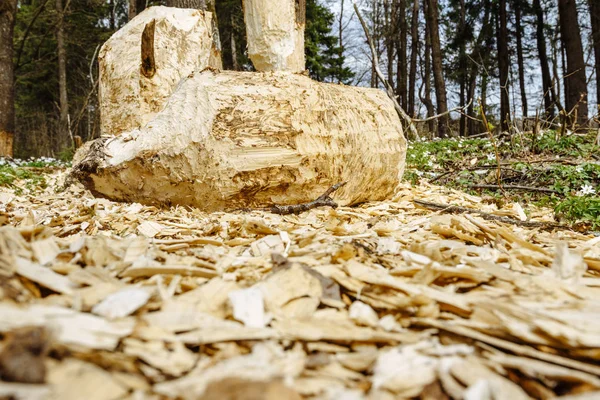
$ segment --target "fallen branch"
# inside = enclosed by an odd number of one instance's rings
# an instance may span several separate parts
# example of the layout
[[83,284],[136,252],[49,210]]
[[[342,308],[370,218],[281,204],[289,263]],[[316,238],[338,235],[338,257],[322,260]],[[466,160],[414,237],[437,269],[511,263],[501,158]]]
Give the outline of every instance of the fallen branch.
[[322,195],[315,200],[308,203],[304,203],[295,205],[274,205],[268,210],[275,214],[283,215],[298,214],[316,208],[320,207],[327,206],[334,208],[338,207],[337,203],[330,197],[331,194],[340,188],[344,186],[348,182],[343,182],[332,186]]
[[548,193],[559,194],[559,192],[555,190],[551,189],[535,187],[524,186],[514,185],[504,185],[501,187],[497,185],[479,184],[475,184],[471,185],[466,185],[470,188],[479,189],[490,189],[494,190],[501,189],[516,190],[536,192],[541,192]]
[[523,221],[511,218],[488,213],[475,209],[451,205],[428,202],[420,200],[413,200],[414,203],[419,206],[431,210],[440,211],[450,213],[469,213],[478,215],[484,219],[489,220],[496,221],[519,226],[534,228],[552,229],[553,228],[570,229],[569,227],[552,223],[539,222],[535,221]]

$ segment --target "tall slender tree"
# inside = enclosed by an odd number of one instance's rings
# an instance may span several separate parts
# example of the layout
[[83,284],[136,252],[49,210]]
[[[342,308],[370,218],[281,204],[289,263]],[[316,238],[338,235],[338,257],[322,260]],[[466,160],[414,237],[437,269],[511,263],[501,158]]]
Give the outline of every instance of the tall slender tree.
[[585,70],[585,64],[582,41],[578,19],[577,10],[577,5],[575,0],[558,0],[560,25],[561,39],[566,56],[566,69],[564,70],[565,98],[565,102],[566,112],[571,113],[576,107],[577,123],[581,125],[585,125],[588,117],[588,105],[587,84]]
[[146,0],[129,0],[128,7],[128,19],[130,20],[143,11],[146,7]]
[[59,136],[61,141],[67,141],[70,135],[69,111],[69,107],[67,87],[67,58],[65,36],[65,10],[62,0],[56,0],[56,8],[57,18],[56,29],[57,47],[59,98],[59,109],[60,113],[59,122]]
[[595,58],[596,82],[596,96],[597,105],[599,109],[595,111],[600,114],[600,2],[597,0],[588,0],[589,4],[591,24],[592,34],[592,42],[594,50]]
[[408,28],[406,18],[406,0],[396,0],[397,29],[397,43],[396,47],[397,51],[397,80],[396,78],[397,93],[400,102],[403,108],[407,110],[407,32]]
[[417,60],[418,53],[419,33],[418,29],[419,23],[419,11],[420,7],[419,0],[413,0],[413,7],[411,21],[411,52],[409,76],[408,95],[408,113],[412,118],[415,114],[415,90],[416,82]]
[[14,78],[13,55],[13,34],[17,10],[17,0],[2,0],[0,3],[0,72],[0,113],[0,156],[13,156],[13,141],[15,130],[15,113]]
[[523,35],[522,14],[523,4],[521,4],[521,0],[515,0],[513,4],[515,19],[515,31],[517,51],[518,70],[521,100],[521,111],[524,118],[528,117],[528,109],[527,96],[525,82],[524,50],[523,49]]
[[438,120],[438,137],[448,137],[448,123],[449,119],[446,113],[448,109],[447,104],[447,100],[446,85],[443,73],[443,64],[439,29],[438,0],[428,0],[428,7],[427,21],[431,43],[432,63],[436,94],[437,110],[438,114],[443,114]]
[[508,131],[510,119],[509,76],[509,66],[510,60],[509,56],[508,41],[507,7],[506,0],[499,0],[498,5],[499,9],[498,14],[497,39],[498,47],[498,61],[500,84],[500,118],[501,122],[500,126],[502,131]]
[[555,96],[555,89],[552,80],[548,60],[544,26],[545,28],[544,13],[540,0],[533,0],[533,6],[536,17],[536,41],[542,77],[542,85],[545,113],[548,118],[552,119],[555,114],[555,105],[556,101]]
[[[431,77],[432,73],[431,62],[431,36],[429,32],[429,23],[425,22],[425,41],[423,77],[425,90],[424,97],[421,95],[421,100],[424,104],[427,110],[427,118],[434,116],[434,108],[431,96]],[[427,21],[429,13],[428,12],[428,0],[423,0],[423,13]],[[435,128],[435,121],[431,118],[428,122],[428,128],[430,132],[433,132]]]
[[167,0],[167,6],[172,7],[181,8],[200,9],[204,10],[207,8],[207,4],[206,0]]

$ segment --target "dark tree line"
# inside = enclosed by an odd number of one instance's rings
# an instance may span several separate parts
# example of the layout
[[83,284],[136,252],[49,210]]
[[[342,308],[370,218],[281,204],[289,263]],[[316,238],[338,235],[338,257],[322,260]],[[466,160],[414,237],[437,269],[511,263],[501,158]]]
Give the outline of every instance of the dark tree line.
[[[570,127],[586,127],[600,98],[600,0],[362,0],[361,7],[370,19],[382,66],[394,88],[400,104],[412,117],[429,117],[442,113],[440,118],[428,121],[426,128],[439,136],[479,134],[487,129],[481,122],[482,113],[497,127],[506,131],[527,119],[537,118]],[[87,140],[99,136],[99,116],[97,104],[97,56],[100,45],[117,30],[149,6],[160,5],[208,10],[216,15],[214,28],[218,34],[224,69],[252,70],[247,56],[242,0],[0,0],[0,156],[10,154],[14,146],[17,156],[42,155],[60,156],[60,151],[71,152],[76,138]],[[307,69],[314,79],[337,83],[364,82],[364,76],[354,64],[345,62],[345,58],[356,44],[364,45],[364,37],[352,36],[349,0],[308,0],[306,6],[306,45]],[[366,72],[366,82],[375,87],[381,85],[373,71]],[[335,15],[328,6],[334,3],[343,11]],[[460,105],[463,112],[449,114],[448,109]],[[536,71],[536,79],[531,78],[532,70]],[[366,59],[366,51],[359,56]]]
[[[589,102],[600,104],[600,0],[366,0],[362,3],[364,11],[371,13],[373,29],[380,45],[381,59],[386,60],[388,80],[395,86],[399,102],[411,116],[445,114],[436,121],[437,127],[429,126],[438,136],[479,134],[486,129],[479,122],[482,108],[489,120],[505,132],[515,125],[534,118],[537,110],[541,119],[574,127],[586,127],[597,110],[589,108]],[[450,118],[446,113],[451,102],[464,108],[464,112]],[[542,94],[540,98],[532,97],[537,84],[541,84]],[[530,70],[540,71],[533,83]],[[587,95],[590,89],[596,92],[596,99]],[[379,82],[372,78],[371,85],[378,86]]]

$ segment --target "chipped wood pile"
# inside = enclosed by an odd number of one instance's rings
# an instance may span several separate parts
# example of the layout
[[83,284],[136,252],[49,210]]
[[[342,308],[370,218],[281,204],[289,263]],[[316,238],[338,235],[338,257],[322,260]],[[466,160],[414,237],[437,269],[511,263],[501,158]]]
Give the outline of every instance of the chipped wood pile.
[[[38,196],[17,195],[5,188],[0,193],[0,262],[0,377],[0,395],[21,399],[81,399],[83,392],[95,399],[272,399],[457,399],[598,398],[600,394],[600,279],[600,238],[566,231],[551,232],[512,226],[467,215],[450,215],[418,208],[413,201],[421,199],[472,208],[499,215],[520,217],[512,203],[500,210],[476,197],[434,186],[402,187],[392,201],[367,203],[355,208],[315,209],[300,215],[282,216],[260,211],[210,214],[178,206],[167,210],[94,198],[80,186],[74,186],[60,195],[50,189]],[[538,221],[552,220],[548,210],[533,208],[531,218]]]
[[212,34],[210,13],[151,6],[118,32],[103,46],[100,59],[102,138],[87,144],[76,154],[72,175],[96,195],[115,200],[157,205],[190,205],[208,211],[305,203],[315,199],[329,187],[342,182],[349,182],[337,195],[343,205],[390,198],[402,178],[405,164],[406,142],[393,102],[380,90],[317,82],[298,72],[304,72],[304,10],[291,0],[281,1],[247,0],[245,10],[250,55],[259,72],[217,71],[211,57]]

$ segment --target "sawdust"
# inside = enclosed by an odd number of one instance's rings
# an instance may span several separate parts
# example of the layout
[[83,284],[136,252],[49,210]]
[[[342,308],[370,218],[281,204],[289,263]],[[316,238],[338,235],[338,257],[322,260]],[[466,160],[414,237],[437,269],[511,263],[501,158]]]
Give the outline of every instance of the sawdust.
[[[510,399],[584,395],[594,399],[600,389],[600,278],[600,238],[562,230],[551,232],[507,225],[469,215],[451,215],[418,208],[412,201],[418,199],[473,208],[490,213],[524,219],[522,207],[508,204],[501,210],[477,197],[436,186],[401,187],[393,201],[369,203],[357,207],[321,208],[298,215],[283,216],[261,211],[207,214],[185,206],[166,209],[94,198],[79,185],[57,194],[52,183],[44,193],[15,195],[10,189],[0,188],[0,300],[1,367],[10,379],[0,382],[0,395],[22,399],[102,399],[204,398],[357,399],[439,398]],[[43,328],[43,344],[21,346],[20,335]],[[536,221],[553,221],[550,210],[529,208]],[[35,377],[17,372],[34,365]],[[56,183],[63,173],[53,174],[47,178]]]

